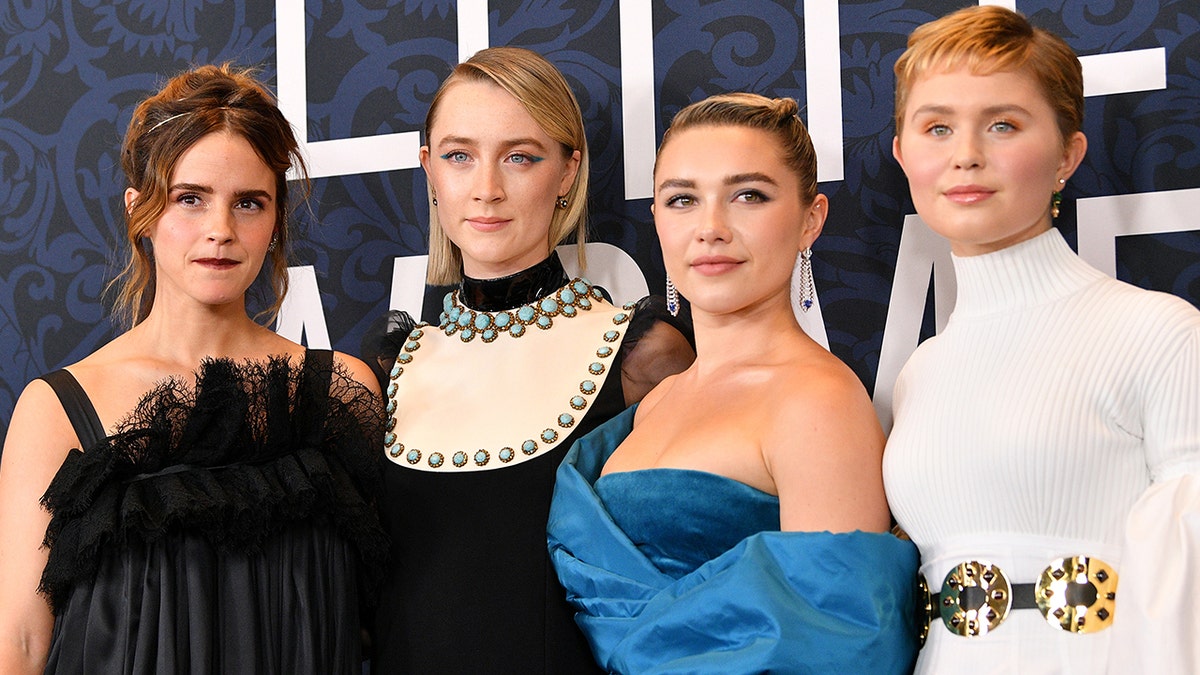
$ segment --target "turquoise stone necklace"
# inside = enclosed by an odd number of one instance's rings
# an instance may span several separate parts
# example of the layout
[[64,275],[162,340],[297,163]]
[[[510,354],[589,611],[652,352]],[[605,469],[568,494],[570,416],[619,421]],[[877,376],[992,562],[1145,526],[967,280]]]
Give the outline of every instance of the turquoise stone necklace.
[[449,335],[457,333],[463,342],[469,342],[478,336],[484,343],[490,343],[503,334],[518,338],[525,334],[527,327],[535,326],[543,330],[550,330],[555,317],[571,318],[592,308],[592,300],[603,300],[602,294],[585,279],[577,278],[550,295],[513,309],[493,312],[472,309],[459,302],[460,291],[456,290],[446,295],[443,302],[443,311],[439,317],[439,328]]

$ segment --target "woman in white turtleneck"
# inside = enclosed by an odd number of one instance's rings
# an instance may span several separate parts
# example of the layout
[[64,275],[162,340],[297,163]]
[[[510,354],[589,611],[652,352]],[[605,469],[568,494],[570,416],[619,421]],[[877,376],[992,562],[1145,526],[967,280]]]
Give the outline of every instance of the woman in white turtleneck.
[[1200,558],[1200,312],[1178,297],[1137,289],[1106,276],[1080,260],[1053,227],[1062,188],[1084,156],[1082,77],[1078,60],[1066,44],[1008,9],[978,5],[918,28],[897,65],[895,156],[907,175],[916,209],[927,224],[951,243],[958,284],[958,302],[945,331],[920,346],[902,372],[895,390],[895,423],[884,457],[885,484],[894,517],[920,548],[922,573],[933,595],[928,640],[918,660],[917,672],[1030,673],[1200,673]]

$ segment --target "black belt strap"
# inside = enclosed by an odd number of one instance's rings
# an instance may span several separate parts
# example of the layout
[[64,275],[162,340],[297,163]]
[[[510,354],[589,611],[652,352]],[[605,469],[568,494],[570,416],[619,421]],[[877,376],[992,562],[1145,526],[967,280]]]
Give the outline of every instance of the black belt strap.
[[[1010,593],[1012,600],[1011,609],[1033,609],[1037,608],[1035,593],[1036,583],[1019,583],[1010,585]],[[931,594],[931,604],[935,616],[939,615],[941,604],[941,592]],[[971,591],[976,590],[972,587],[964,590],[964,594],[968,596],[963,603],[966,608],[973,608],[984,605],[981,598],[978,602],[972,602],[969,596]],[[985,592],[979,589],[979,593]]]

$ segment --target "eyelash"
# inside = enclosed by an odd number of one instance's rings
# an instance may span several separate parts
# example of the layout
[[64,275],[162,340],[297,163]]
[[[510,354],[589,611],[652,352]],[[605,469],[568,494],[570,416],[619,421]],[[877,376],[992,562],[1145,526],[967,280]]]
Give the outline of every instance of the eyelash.
[[[189,207],[196,206],[204,200],[203,196],[196,193],[187,192],[189,193],[183,193],[176,197],[175,201]],[[259,199],[247,197],[236,200],[235,207],[241,209],[249,209],[260,210],[265,208],[263,202]]]
[[[518,152],[506,156],[505,160],[515,165],[535,164],[544,160],[544,158],[536,155]],[[471,156],[464,151],[451,151],[444,154],[440,155],[441,159],[458,164],[464,163],[470,160]],[[520,161],[511,161],[519,158]]]
[[738,193],[736,198],[748,203],[764,203],[770,201],[770,198],[759,190],[748,189]]

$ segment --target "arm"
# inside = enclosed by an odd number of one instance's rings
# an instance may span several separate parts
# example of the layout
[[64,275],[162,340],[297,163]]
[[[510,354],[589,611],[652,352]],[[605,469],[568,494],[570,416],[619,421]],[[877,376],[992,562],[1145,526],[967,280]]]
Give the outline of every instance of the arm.
[[666,378],[684,371],[695,360],[695,351],[684,335],[676,328],[664,322],[656,322],[637,341],[624,357],[621,369],[622,388],[627,406],[639,402],[655,387]]
[[340,352],[334,352],[334,360],[336,364],[343,368],[350,377],[376,395],[380,396],[380,386],[375,372],[364,362],[356,358]]
[[1200,407],[1200,317],[1192,312],[1191,331],[1157,365],[1145,373],[1150,386],[1140,406],[1144,413],[1142,435],[1152,482],[1131,509],[1125,525],[1116,610],[1113,622],[1109,666],[1110,673],[1141,672],[1200,672],[1200,518]]
[[71,448],[78,446],[78,440],[55,394],[45,382],[36,380],[29,384],[17,402],[5,442],[0,471],[0,566],[0,673],[42,673],[48,655],[54,619],[47,601],[37,591],[48,554],[42,544],[51,516],[40,506],[40,499]]
[[772,432],[766,439],[763,450],[765,463],[774,481],[780,500],[781,529],[787,531],[886,532],[890,524],[882,477],[882,456],[885,438],[867,394],[855,375],[839,361],[810,366],[790,381],[796,384],[780,406]]

